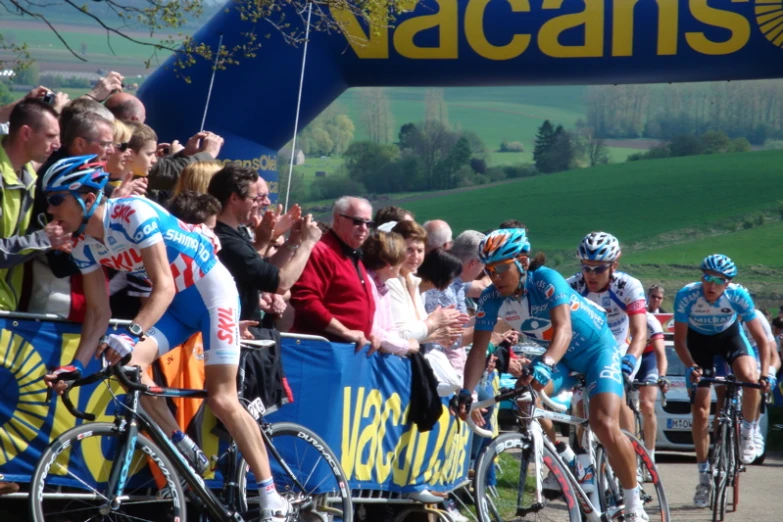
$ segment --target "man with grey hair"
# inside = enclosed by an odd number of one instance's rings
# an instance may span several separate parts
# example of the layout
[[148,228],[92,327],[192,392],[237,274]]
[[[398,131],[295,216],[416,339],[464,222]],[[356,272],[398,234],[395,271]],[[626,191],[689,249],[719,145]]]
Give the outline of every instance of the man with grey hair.
[[452,231],[449,225],[443,220],[436,219],[436,220],[427,221],[422,225],[427,233],[427,239],[425,249],[425,253],[426,253],[437,248],[442,248],[446,250],[450,249],[452,245]]
[[372,206],[367,200],[355,197],[342,197],[334,203],[332,228],[322,236],[321,240],[314,248],[300,279],[292,288],[290,302],[296,313],[291,332],[326,336],[330,341],[354,343],[358,349],[370,342],[377,344],[371,335],[375,306],[370,279],[361,260],[361,247],[369,235],[372,224]]

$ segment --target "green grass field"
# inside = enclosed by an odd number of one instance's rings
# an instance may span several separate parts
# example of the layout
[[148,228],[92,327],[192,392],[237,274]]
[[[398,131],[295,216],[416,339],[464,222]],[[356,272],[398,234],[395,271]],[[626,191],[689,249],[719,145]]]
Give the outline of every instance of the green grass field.
[[719,252],[727,254],[737,263],[744,265],[756,264],[771,267],[783,267],[783,251],[779,247],[783,233],[783,222],[776,222],[753,228],[719,235],[686,242],[666,247],[629,253],[625,260],[629,263],[646,264],[692,265],[700,262],[706,252]]
[[703,227],[732,217],[775,206],[783,193],[783,178],[778,171],[783,152],[771,151],[738,154],[694,157],[648,161],[599,167],[530,178],[516,182],[416,201],[401,203],[416,213],[418,221],[440,217],[450,222],[455,230],[492,228],[505,219],[514,218],[522,220],[529,227],[534,247],[546,250],[571,250],[585,233],[594,230],[605,229],[617,235],[629,247],[662,234],[682,229]]

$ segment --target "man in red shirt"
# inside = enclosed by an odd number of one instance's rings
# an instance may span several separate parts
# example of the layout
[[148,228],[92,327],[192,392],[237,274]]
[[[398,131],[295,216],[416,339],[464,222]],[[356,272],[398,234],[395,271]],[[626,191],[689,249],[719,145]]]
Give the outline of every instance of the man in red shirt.
[[320,242],[316,245],[298,282],[292,287],[290,302],[296,312],[291,332],[304,334],[321,335],[333,341],[355,343],[359,348],[370,342],[375,305],[371,289],[372,281],[368,276],[361,260],[361,246],[369,235],[372,224],[372,206],[366,199],[345,196],[336,201],[333,208],[333,222],[331,230],[324,234]]

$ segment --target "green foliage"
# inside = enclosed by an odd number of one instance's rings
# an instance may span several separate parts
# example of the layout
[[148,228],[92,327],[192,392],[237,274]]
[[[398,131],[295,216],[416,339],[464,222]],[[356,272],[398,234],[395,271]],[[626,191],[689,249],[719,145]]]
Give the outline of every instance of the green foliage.
[[85,89],[89,90],[93,86],[93,82],[86,78],[77,76],[63,77],[65,76],[54,74],[41,74],[39,81],[35,85],[41,84],[51,89],[61,89],[65,88],[70,89]]
[[722,131],[707,131],[700,137],[703,144],[705,154],[709,154],[724,153],[729,151],[731,144],[730,138]]
[[299,136],[302,149],[307,156],[326,156],[343,154],[353,140],[355,128],[352,120],[347,115],[326,111],[309,124]]
[[11,91],[6,83],[0,80],[0,105],[5,105],[14,102],[18,97]]
[[727,152],[731,153],[750,152],[752,148],[750,142],[746,138],[740,137],[732,140],[730,146],[728,147]]
[[505,153],[508,152],[524,152],[524,146],[522,142],[516,141],[509,141],[503,140],[500,145],[499,152]]
[[[722,220],[732,219],[767,208],[783,210],[780,199],[783,189],[783,177],[779,173],[783,152],[770,151],[739,154],[663,159],[659,161],[609,165],[594,168],[589,171],[580,170],[527,178],[516,182],[404,203],[421,221],[438,218],[448,221],[455,232],[467,229],[487,229],[506,219],[512,209],[524,208],[524,221],[535,233],[531,238],[534,248],[546,251],[571,251],[587,231],[608,229],[628,245],[647,241],[661,234],[693,227],[703,227]],[[584,183],[587,172],[602,183]],[[465,212],[464,208],[474,208],[478,203],[482,212]],[[780,241],[776,240],[768,248],[777,247]],[[611,204],[607,204],[607,194],[611,194]]]
[[310,186],[309,200],[315,201],[326,199],[336,199],[346,195],[361,196],[367,193],[365,186],[360,182],[341,176],[328,176],[323,178],[317,178]]
[[578,149],[573,136],[560,125],[555,128],[548,119],[539,127],[534,146],[534,159],[536,167],[541,173],[550,173],[563,171],[575,167],[578,154]]
[[373,193],[386,193],[395,191],[396,187],[401,187],[399,180],[395,179],[395,163],[400,154],[398,149],[395,145],[387,144],[379,144],[368,141],[353,142],[343,155],[345,167],[349,178],[355,182],[360,183],[369,191]]
[[34,87],[40,85],[40,73],[38,63],[32,62],[26,67],[18,71],[14,79],[14,83],[21,85]]

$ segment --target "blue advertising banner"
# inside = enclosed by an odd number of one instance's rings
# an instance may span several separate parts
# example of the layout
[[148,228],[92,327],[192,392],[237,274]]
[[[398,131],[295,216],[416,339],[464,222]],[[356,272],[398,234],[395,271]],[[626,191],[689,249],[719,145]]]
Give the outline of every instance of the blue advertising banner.
[[[469,462],[470,434],[465,424],[456,422],[445,410],[432,432],[420,433],[407,419],[411,396],[409,360],[380,354],[367,357],[365,352],[355,353],[353,346],[308,340],[286,338],[283,342],[283,362],[296,401],[267,416],[268,421],[290,421],[305,425],[323,437],[340,459],[352,489],[369,489],[402,492],[430,489],[438,491],[448,490],[465,479]],[[78,343],[80,326],[66,323],[0,318],[0,472],[8,481],[29,482],[37,460],[52,439],[84,421],[72,418],[60,400],[46,403],[46,388],[42,380],[47,369],[71,362]],[[80,455],[72,455],[63,474],[71,474],[91,484],[106,481],[108,467],[103,464],[112,459],[112,448],[107,444],[83,448]],[[74,389],[70,397],[79,409],[96,414],[98,421],[112,421],[117,403],[104,383]],[[202,445],[207,455],[219,455],[225,447],[211,431],[216,422],[214,416],[207,412],[202,425]],[[205,477],[217,485],[222,478],[216,472]],[[90,374],[100,368],[94,360],[85,371]],[[122,390],[114,383],[112,393],[122,400]],[[137,480],[148,479],[146,468],[136,475]],[[78,486],[77,482],[65,476],[62,484]]]

